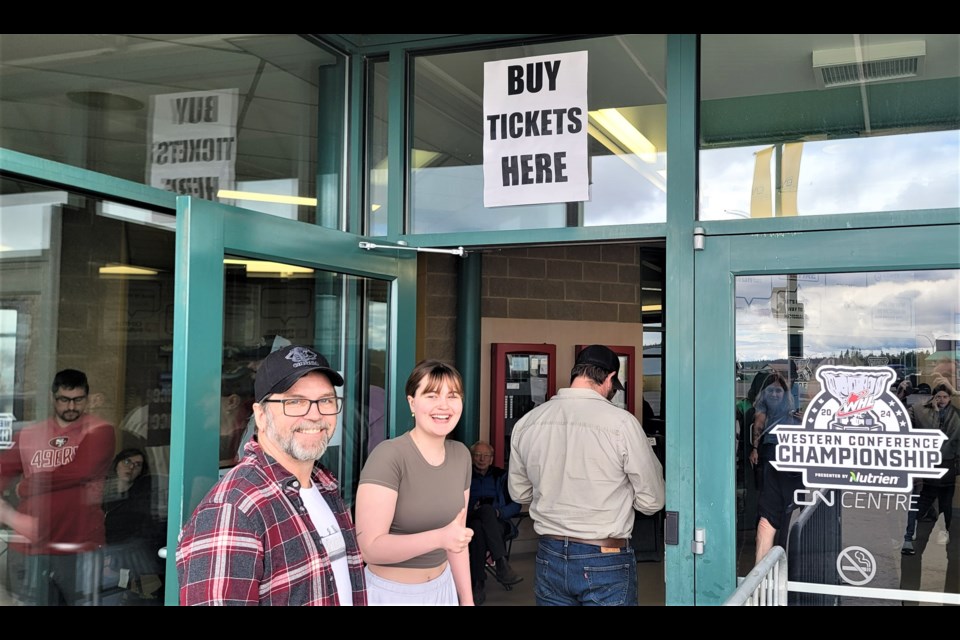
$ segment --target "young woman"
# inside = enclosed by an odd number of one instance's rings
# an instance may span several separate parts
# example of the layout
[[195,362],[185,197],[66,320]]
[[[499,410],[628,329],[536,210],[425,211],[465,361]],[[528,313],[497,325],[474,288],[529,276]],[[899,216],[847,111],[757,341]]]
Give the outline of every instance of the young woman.
[[471,454],[464,444],[446,439],[461,417],[463,384],[459,372],[451,366],[436,360],[424,360],[417,365],[407,380],[406,391],[414,422],[412,430],[396,438],[382,442],[374,449],[361,472],[356,501],[356,525],[358,541],[365,561],[368,605],[473,605],[467,544],[474,533],[465,524],[471,477]]
[[755,465],[759,463],[763,472],[774,457],[776,438],[772,431],[773,427],[779,424],[796,424],[794,413],[793,398],[786,380],[778,373],[772,373],[763,380],[761,390],[756,397],[754,417],[752,427],[753,447],[750,456],[750,462]]
[[792,511],[795,507],[793,496],[796,489],[802,488],[801,474],[796,472],[779,472],[770,463],[775,459],[776,437],[772,430],[776,425],[787,424],[794,425],[798,422],[789,385],[780,373],[773,373],[764,380],[762,389],[755,404],[755,414],[752,431],[753,445],[750,455],[750,464],[761,465],[761,483],[758,507],[759,519],[756,536],[756,558],[757,564],[776,542],[779,533],[781,546],[785,546],[785,529]]

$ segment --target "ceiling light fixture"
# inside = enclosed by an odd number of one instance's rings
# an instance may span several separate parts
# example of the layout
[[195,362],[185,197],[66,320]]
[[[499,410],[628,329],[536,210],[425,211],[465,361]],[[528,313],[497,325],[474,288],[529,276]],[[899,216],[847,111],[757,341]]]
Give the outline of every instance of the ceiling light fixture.
[[604,133],[601,129],[588,121],[587,126],[589,135],[599,142],[612,153],[614,157],[618,158],[648,180],[657,188],[666,193],[666,185],[665,172],[651,170],[647,165],[638,161],[637,156],[625,150]]
[[601,127],[619,143],[623,149],[630,151],[648,164],[654,164],[657,160],[657,147],[651,142],[628,120],[615,107],[588,112],[589,118]]
[[106,111],[137,111],[144,109],[144,103],[134,98],[118,94],[99,91],[71,91],[66,94],[67,98],[72,102],[88,108]]
[[131,265],[113,263],[100,267],[98,271],[100,275],[115,276],[153,276],[159,274],[158,270]]
[[316,207],[317,203],[317,198],[302,197],[276,194],[238,191],[221,189],[217,192],[217,197],[221,199],[229,199],[255,201],[299,205]]
[[235,265],[244,266],[247,273],[266,276],[270,276],[289,277],[298,274],[312,274],[314,270],[310,268],[276,262],[268,261],[237,259],[224,259],[224,265]]

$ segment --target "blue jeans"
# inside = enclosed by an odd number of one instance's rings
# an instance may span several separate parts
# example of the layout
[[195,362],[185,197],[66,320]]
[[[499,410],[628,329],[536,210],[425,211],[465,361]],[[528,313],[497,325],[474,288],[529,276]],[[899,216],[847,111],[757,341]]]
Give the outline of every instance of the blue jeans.
[[535,598],[537,606],[636,606],[638,602],[637,572],[634,551],[629,545],[617,552],[601,553],[599,546],[540,538],[536,560]]

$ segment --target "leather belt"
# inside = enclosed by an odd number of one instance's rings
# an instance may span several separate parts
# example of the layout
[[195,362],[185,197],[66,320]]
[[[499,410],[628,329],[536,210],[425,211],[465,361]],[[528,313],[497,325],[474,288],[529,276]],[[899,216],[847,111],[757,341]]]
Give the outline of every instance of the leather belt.
[[570,542],[601,547],[616,548],[622,549],[628,547],[628,540],[623,538],[589,539],[582,539],[568,536],[564,536],[549,534],[542,534],[541,537],[546,539]]

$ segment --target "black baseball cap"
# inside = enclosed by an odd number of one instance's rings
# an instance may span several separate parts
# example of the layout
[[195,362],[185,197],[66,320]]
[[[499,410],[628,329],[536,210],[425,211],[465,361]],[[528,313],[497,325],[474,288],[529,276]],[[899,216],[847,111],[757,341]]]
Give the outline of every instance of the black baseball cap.
[[612,381],[613,385],[616,390],[625,390],[618,377],[618,373],[621,365],[620,360],[617,354],[607,347],[603,345],[590,345],[581,350],[577,356],[576,361],[576,365],[587,364],[592,365],[609,372],[610,371],[615,372]]
[[343,386],[344,380],[338,372],[331,368],[326,358],[308,347],[296,345],[288,345],[267,355],[257,370],[255,381],[255,395],[258,403],[271,394],[284,392],[303,376],[313,371],[319,371],[327,375],[334,386]]

